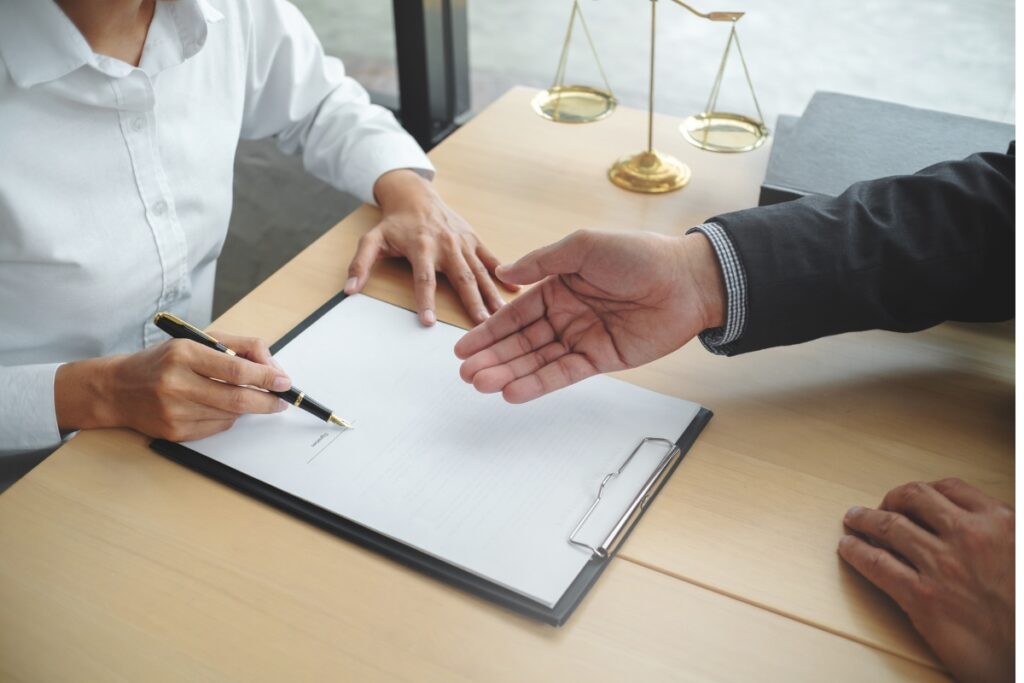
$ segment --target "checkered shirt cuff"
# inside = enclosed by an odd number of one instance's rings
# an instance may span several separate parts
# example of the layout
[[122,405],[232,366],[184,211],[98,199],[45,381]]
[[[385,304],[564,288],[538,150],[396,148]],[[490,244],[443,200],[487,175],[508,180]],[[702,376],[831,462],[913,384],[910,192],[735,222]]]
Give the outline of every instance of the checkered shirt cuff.
[[698,337],[707,350],[718,355],[726,355],[727,351],[726,347],[740,337],[745,325],[747,314],[747,285],[745,272],[729,236],[721,226],[715,223],[707,223],[690,228],[686,233],[701,232],[709,239],[717,256],[723,275],[726,292],[726,318],[724,326],[703,331]]

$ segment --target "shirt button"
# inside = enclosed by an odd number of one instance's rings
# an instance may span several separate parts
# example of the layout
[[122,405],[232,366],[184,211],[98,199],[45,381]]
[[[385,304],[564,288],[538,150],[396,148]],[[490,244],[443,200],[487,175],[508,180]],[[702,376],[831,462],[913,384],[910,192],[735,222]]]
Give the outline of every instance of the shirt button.
[[153,205],[152,210],[155,216],[161,216],[165,214],[167,210],[167,202],[161,200]]
[[137,132],[141,131],[145,125],[145,121],[143,117],[140,116],[133,118],[130,125],[133,130]]

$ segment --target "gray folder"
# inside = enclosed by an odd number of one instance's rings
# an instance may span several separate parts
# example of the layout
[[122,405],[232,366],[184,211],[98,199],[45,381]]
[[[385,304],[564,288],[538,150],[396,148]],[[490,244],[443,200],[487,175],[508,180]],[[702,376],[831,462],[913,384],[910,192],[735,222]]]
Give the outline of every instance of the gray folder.
[[779,116],[765,181],[762,186],[759,205],[766,205],[810,195],[837,196],[854,182],[896,175],[911,174],[938,162],[964,158],[974,153],[986,151],[1005,152],[1016,134],[1012,125],[837,93],[816,92],[801,117]]

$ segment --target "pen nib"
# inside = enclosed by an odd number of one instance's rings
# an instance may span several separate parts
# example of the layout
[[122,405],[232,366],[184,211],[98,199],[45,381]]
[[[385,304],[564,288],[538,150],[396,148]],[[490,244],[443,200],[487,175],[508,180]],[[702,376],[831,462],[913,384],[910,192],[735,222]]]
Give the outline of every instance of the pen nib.
[[353,425],[347,421],[332,414],[328,421],[331,423],[346,429],[354,429]]

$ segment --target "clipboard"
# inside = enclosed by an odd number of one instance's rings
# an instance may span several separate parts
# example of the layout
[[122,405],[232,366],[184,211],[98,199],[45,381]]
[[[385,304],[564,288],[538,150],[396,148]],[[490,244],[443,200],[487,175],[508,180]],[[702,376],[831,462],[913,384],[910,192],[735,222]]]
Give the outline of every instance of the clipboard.
[[[556,604],[551,607],[380,533],[213,459],[181,444],[158,439],[150,443],[152,449],[167,458],[333,534],[454,587],[523,615],[554,626],[561,626],[566,622],[611,561],[676,469],[712,416],[712,412],[702,407],[681,435],[674,439],[657,436],[639,436],[637,444],[631,453],[625,454],[619,467],[606,475],[597,487],[592,504],[573,529],[567,531],[566,542],[589,550],[591,557]],[[628,468],[637,452],[649,443],[665,447],[665,454],[601,543],[592,545],[579,540],[580,532],[600,505],[605,486]],[[345,298],[340,292],[270,347],[275,354]]]

